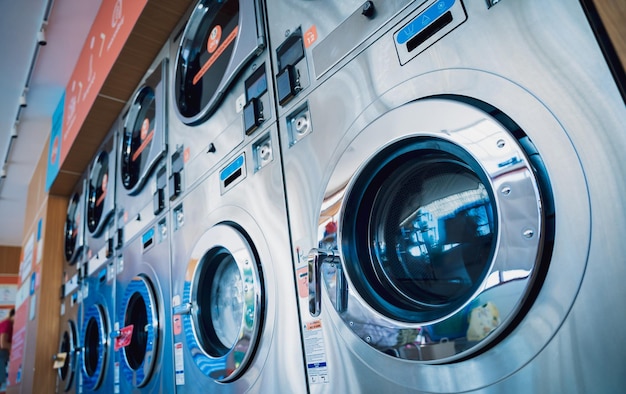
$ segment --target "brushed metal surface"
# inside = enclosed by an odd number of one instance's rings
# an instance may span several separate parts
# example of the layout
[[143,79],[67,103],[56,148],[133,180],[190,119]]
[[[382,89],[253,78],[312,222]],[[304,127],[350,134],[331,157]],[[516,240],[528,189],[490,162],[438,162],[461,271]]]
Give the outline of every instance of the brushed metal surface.
[[[196,393],[199,389],[219,393],[237,393],[241,392],[260,393],[282,392],[303,393],[306,389],[297,305],[294,295],[294,275],[290,254],[282,170],[278,154],[274,154],[274,160],[255,169],[253,146],[269,135],[273,152],[279,152],[278,133],[274,123],[255,133],[251,143],[231,153],[222,164],[204,178],[179,201],[172,205],[171,213],[174,229],[172,233],[172,296],[179,301],[173,305],[176,320],[182,321],[182,327],[179,333],[174,335],[174,346],[182,346],[182,363],[176,365],[177,375],[184,376],[184,384],[176,387],[178,393]],[[181,305],[189,294],[194,269],[202,255],[200,246],[212,243],[207,239],[200,243],[210,229],[218,229],[217,224],[228,226],[246,238],[254,252],[263,290],[261,297],[262,325],[254,329],[258,332],[256,348],[252,354],[246,356],[247,366],[237,379],[226,382],[219,382],[220,377],[211,378],[203,373],[196,363],[195,357],[211,360],[206,355],[202,356],[198,351],[192,354],[184,328],[197,310],[197,302],[191,299],[191,305]],[[222,194],[220,172],[243,153],[246,157],[246,177]],[[182,364],[185,372],[177,373]],[[203,290],[210,291],[207,283]]]
[[[154,349],[152,353],[146,354],[147,359],[151,359],[152,365],[145,359],[142,365],[141,376],[150,375],[139,388],[138,382],[130,380],[121,367],[125,356],[122,349],[115,352],[115,358],[117,369],[116,375],[120,378],[115,383],[116,388],[123,393],[140,393],[171,392],[175,390],[174,381],[172,319],[171,308],[171,280],[170,247],[170,229],[167,215],[163,215],[154,221],[120,251],[120,255],[117,260],[117,268],[115,289],[116,293],[116,303],[115,314],[112,318],[115,330],[125,327],[127,290],[135,277],[142,277],[152,286],[153,294],[153,305],[146,304],[146,309],[154,308],[156,313],[152,321],[148,321],[155,333],[154,343],[148,344]],[[145,247],[143,236],[148,231],[154,231],[150,247]],[[134,329],[145,329],[142,327],[134,327]]]
[[[622,263],[626,248],[621,236],[626,230],[623,212],[626,189],[626,166],[621,157],[626,148],[625,107],[580,6],[577,1],[501,1],[488,9],[484,1],[463,1],[468,20],[412,60],[401,67],[392,34],[410,20],[411,6],[356,49],[355,57],[344,58],[286,107],[279,110],[292,247],[296,269],[306,267],[302,254],[317,246],[318,218],[330,177],[353,140],[377,118],[411,101],[435,95],[465,95],[489,103],[510,117],[531,138],[544,162],[551,184],[556,212],[554,247],[544,282],[521,321],[494,346],[480,354],[455,363],[428,365],[405,361],[377,351],[355,335],[334,310],[328,294],[323,292],[322,320],[323,346],[328,372],[325,383],[309,381],[310,392],[472,392],[502,393],[519,392],[618,392],[626,386],[622,362],[626,341],[618,334],[625,319],[619,313],[626,291],[622,283],[626,268]],[[334,9],[328,25],[314,17],[322,2],[285,1],[268,4],[268,19],[285,22],[270,30],[271,48],[281,44],[286,26],[317,24],[320,40],[358,5],[356,1],[342,13]],[[307,103],[313,131],[290,147],[287,122],[292,111]],[[419,128],[419,119],[388,126],[408,129]],[[308,310],[308,298],[299,298],[302,313]],[[305,52],[310,63],[310,48]],[[303,316],[304,323],[312,318]]]

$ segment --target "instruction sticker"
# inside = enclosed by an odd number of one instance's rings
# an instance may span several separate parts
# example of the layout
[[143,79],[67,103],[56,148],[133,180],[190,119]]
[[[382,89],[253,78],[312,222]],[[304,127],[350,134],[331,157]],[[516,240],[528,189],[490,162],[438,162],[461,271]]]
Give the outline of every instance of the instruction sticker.
[[328,383],[328,371],[321,320],[315,320],[305,324],[304,329],[304,337],[305,351],[307,366],[307,371],[310,384]]
[[180,341],[174,344],[175,348],[174,354],[175,362],[175,375],[176,385],[184,385],[185,383],[184,368],[184,364],[183,345]]

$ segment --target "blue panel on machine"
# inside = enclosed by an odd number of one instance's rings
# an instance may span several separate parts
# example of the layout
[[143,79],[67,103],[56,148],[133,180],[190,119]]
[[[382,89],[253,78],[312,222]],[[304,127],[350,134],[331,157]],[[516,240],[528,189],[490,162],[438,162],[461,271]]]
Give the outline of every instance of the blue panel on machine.
[[439,0],[427,9],[399,31],[396,37],[397,44],[405,44],[412,38],[418,34],[434,21],[450,9],[455,4],[456,0]]

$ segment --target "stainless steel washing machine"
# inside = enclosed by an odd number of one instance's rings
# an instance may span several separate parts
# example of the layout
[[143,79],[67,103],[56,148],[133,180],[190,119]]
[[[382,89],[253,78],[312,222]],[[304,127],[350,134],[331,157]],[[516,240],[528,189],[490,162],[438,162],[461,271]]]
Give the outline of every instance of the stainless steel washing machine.
[[95,256],[88,261],[85,266],[85,277],[81,283],[82,299],[83,297],[79,341],[81,349],[79,360],[78,393],[111,393],[114,389],[114,345],[112,335],[113,320],[115,315],[115,277],[116,267],[115,256],[107,258],[99,258]]
[[145,228],[141,234],[126,244],[117,263],[116,298],[117,305],[113,333],[114,345],[116,356],[116,371],[115,390],[122,393],[165,392],[174,392],[174,373],[172,353],[171,306],[170,251],[167,216],[162,216]]
[[290,256],[282,173],[276,124],[260,130],[252,143],[232,154],[227,161],[185,196],[181,202],[172,206],[172,268],[174,316],[174,355],[178,393],[194,393],[201,391],[220,393],[237,393],[306,392],[306,386],[301,337],[299,328],[294,276]]
[[115,313],[115,241],[117,231],[115,209],[116,143],[120,121],[118,118],[101,144],[88,169],[86,213],[87,213],[86,232],[87,255],[85,264],[80,275],[82,279],[81,286],[83,298],[79,341],[83,345],[79,361],[80,372],[78,386],[78,393],[99,392],[108,393],[113,391],[114,366],[113,343],[111,337],[113,317]]
[[[615,392],[624,389],[622,362],[626,341],[614,335],[624,321],[618,313],[626,292],[621,284],[626,268],[618,260],[626,251],[621,235],[626,229],[621,209],[626,188],[626,167],[620,154],[626,149],[625,105],[582,6],[576,1],[343,1],[282,1],[267,3],[277,89],[285,81],[279,113],[292,246],[299,282],[299,296],[310,392],[560,392]],[[308,82],[299,86],[295,76]]]
[[116,154],[116,144],[121,119],[117,119],[109,132],[104,138],[88,168],[86,211],[86,235],[87,257],[88,261],[94,258],[106,259],[111,257],[114,247],[113,242],[116,237],[115,214]]
[[167,211],[169,207],[167,195],[168,172],[167,165],[167,123],[166,114],[168,62],[169,47],[167,43],[159,53],[125,109],[124,124],[118,140],[119,158],[116,191],[117,229],[115,247],[117,256],[116,297],[116,313],[113,324],[113,335],[115,355],[114,391],[123,393],[140,392],[174,392],[174,371],[172,362],[170,253],[167,220]]
[[86,208],[86,193],[87,172],[79,178],[69,199],[68,204],[65,224],[64,225],[64,240],[65,274],[64,282],[78,271],[77,263],[83,261],[86,255]]
[[54,357],[57,376],[56,393],[76,393],[79,370],[78,368],[81,348],[79,338],[82,319],[81,312],[82,292],[78,271],[64,282],[61,288],[61,305],[59,319],[59,339],[58,352]]
[[116,178],[116,205],[118,216],[119,238],[122,243],[133,238],[157,217],[163,215],[169,206],[169,200],[166,195],[168,179],[167,160],[167,118],[166,114],[168,62],[169,46],[166,44],[154,61],[130,101],[124,109],[123,126],[120,132],[118,142],[118,166]]
[[269,53],[266,49],[266,36],[262,0],[249,1],[231,0],[222,1],[200,0],[189,11],[172,36],[171,45],[172,72],[170,80],[171,91],[169,101],[170,136],[169,140],[171,169],[169,199],[176,202],[203,177],[235,149],[248,144],[258,130],[276,119],[272,88],[267,84],[271,69]]

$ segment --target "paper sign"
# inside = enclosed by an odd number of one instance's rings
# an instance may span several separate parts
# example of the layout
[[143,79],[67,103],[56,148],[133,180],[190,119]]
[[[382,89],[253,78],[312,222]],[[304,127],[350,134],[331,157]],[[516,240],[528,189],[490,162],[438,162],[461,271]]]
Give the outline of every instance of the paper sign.
[[65,363],[66,357],[67,359],[67,353],[65,352],[61,352],[63,353],[57,353],[54,359],[53,368],[54,369],[58,369],[63,367]]
[[114,348],[116,352],[117,351],[123,347],[130,345],[132,338],[133,331],[134,325],[131,324],[131,325],[124,327],[120,329],[120,334],[115,340]]

